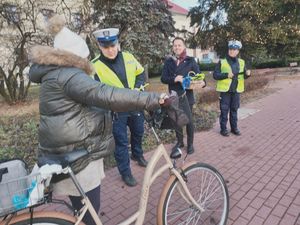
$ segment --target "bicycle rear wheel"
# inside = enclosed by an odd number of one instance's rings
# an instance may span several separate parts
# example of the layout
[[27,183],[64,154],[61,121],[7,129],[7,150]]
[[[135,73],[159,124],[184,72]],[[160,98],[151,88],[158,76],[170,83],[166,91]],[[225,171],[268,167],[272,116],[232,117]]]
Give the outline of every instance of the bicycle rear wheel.
[[[76,219],[72,216],[57,212],[34,212],[33,216],[32,225],[74,225],[76,221]],[[30,225],[30,213],[24,213],[13,218],[9,223],[11,225]]]
[[201,163],[194,163],[182,168],[187,180],[186,183],[191,194],[200,206],[204,208],[203,213],[197,209],[192,205],[187,203],[181,195],[179,190],[182,190],[180,183],[176,177],[177,176],[171,176],[167,182],[161,194],[157,214],[157,221],[158,225],[181,225],[185,224],[218,225],[225,225],[227,220],[229,209],[229,199],[228,190],[222,175],[213,167],[207,164]]

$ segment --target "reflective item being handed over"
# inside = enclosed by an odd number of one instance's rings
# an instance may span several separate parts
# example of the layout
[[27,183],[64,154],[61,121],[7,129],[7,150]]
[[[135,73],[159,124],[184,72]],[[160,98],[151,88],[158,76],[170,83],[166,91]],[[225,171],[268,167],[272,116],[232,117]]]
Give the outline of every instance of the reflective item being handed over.
[[203,73],[194,74],[196,73],[192,71],[190,71],[187,76],[183,78],[182,85],[184,89],[184,90],[189,89],[194,89],[198,87],[204,87],[205,85],[204,78],[205,80],[205,74]]

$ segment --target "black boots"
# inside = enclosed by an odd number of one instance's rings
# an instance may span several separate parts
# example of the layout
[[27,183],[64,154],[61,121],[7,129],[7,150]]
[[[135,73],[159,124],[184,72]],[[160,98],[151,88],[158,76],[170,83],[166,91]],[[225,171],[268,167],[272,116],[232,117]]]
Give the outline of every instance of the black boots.
[[191,154],[194,153],[194,149],[193,145],[188,145],[187,150],[187,154]]
[[148,163],[143,156],[139,157],[136,157],[132,155],[131,158],[133,160],[137,162],[139,166],[144,167],[146,167]]
[[240,133],[239,129],[231,129],[231,133],[233,133],[235,135],[240,136],[241,135],[241,131]]
[[222,136],[228,137],[229,135],[229,134],[228,130],[221,130],[220,133]]
[[[174,159],[179,158],[181,157],[182,153],[181,148],[185,147],[183,142],[177,142],[175,146],[172,149],[172,151],[170,157]],[[188,144],[187,149],[187,154],[191,154],[194,153],[194,148],[192,144]]]
[[[241,135],[241,131],[240,133],[239,129],[231,129],[231,133],[232,133],[237,136],[240,136]],[[228,137],[229,135],[229,131],[225,129],[226,130],[221,130],[220,133],[222,136]]]
[[172,149],[172,151],[175,149],[184,147],[184,143],[182,142],[177,142],[176,144]]
[[132,187],[137,185],[137,181],[135,179],[132,175],[133,174],[128,174],[130,175],[122,175],[122,179],[126,185]]

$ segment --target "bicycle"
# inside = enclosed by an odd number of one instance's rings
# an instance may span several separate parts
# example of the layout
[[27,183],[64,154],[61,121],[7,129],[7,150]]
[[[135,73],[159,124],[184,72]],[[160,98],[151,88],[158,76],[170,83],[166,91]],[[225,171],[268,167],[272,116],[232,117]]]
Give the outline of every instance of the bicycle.
[[[182,152],[171,159],[167,151],[161,142],[154,128],[156,123],[149,122],[152,131],[157,141],[158,145],[151,158],[145,171],[140,198],[139,209],[132,215],[118,225],[126,225],[134,223],[137,225],[143,224],[151,185],[164,171],[169,170],[170,176],[165,184],[160,196],[157,212],[157,225],[184,224],[206,224],[225,225],[227,220],[229,209],[229,198],[227,186],[221,174],[213,167],[207,164],[198,162],[191,162],[186,164],[181,167],[176,167],[176,160],[182,156]],[[16,216],[18,210],[12,208],[0,224],[21,225],[29,224],[38,225],[60,225],[83,224],[81,221],[88,209],[97,225],[102,225],[101,220],[82,189],[69,165],[87,154],[87,150],[78,150],[78,151],[56,156],[58,155],[39,158],[39,165],[50,165],[50,174],[43,174],[40,169],[38,173],[30,176],[36,177],[38,182],[45,188],[36,203],[27,205],[30,211]],[[78,211],[74,211],[74,216],[64,214],[57,212],[34,212],[35,207],[52,201],[51,191],[46,191],[50,186],[51,174],[69,174],[82,197],[83,208]],[[162,157],[166,163],[156,170],[155,167]],[[22,179],[28,179],[28,177],[24,177],[9,182],[15,182]]]

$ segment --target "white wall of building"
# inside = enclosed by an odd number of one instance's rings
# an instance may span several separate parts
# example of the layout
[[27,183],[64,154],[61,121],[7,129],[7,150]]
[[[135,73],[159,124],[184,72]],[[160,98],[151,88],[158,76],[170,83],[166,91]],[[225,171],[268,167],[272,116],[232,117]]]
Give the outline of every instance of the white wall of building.
[[[218,62],[219,59],[216,52],[212,49],[214,48],[204,49],[199,48],[193,49],[187,48],[187,54],[196,58],[196,60],[202,62],[206,63],[213,62]],[[176,29],[181,30],[186,30],[191,33],[194,34],[197,32],[196,27],[191,27],[190,24],[190,18],[186,15],[172,12],[172,16],[175,23],[174,25]],[[180,32],[174,35],[179,36],[185,39],[187,38],[187,34],[182,34]]]

